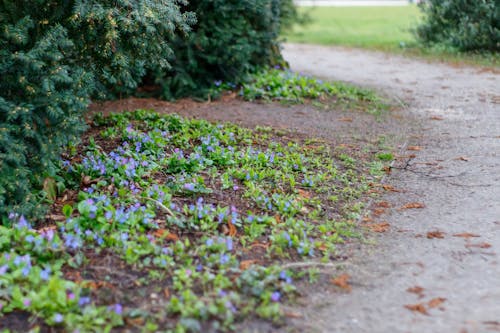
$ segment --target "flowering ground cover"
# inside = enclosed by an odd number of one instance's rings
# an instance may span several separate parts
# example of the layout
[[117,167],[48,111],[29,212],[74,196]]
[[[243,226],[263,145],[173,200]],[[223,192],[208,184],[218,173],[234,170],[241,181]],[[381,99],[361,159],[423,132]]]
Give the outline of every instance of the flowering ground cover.
[[246,316],[257,316],[277,321],[280,316],[280,303],[294,296],[294,281],[302,274],[282,268],[282,261],[309,258],[331,259],[335,254],[335,246],[353,234],[352,217],[360,208],[358,201],[367,189],[367,179],[354,159],[317,142],[288,142],[269,129],[248,130],[230,124],[216,125],[200,120],[187,120],[174,115],[162,116],[150,111],[139,110],[131,113],[114,114],[106,118],[97,116],[82,144],[70,148],[63,161],[66,172],[57,179],[58,186],[66,188],[62,197],[58,198],[45,225],[32,225],[21,216],[11,215],[12,228],[1,227],[0,255],[0,307],[5,327],[16,322],[24,327],[51,327],[67,331],[104,331],[124,325],[142,331],[154,331],[159,328],[180,331],[195,331],[229,329],[234,322]]
[[308,272],[303,269],[291,269],[287,263],[305,260],[335,260],[337,246],[348,238],[359,236],[353,222],[358,218],[369,191],[368,183],[380,176],[381,161],[368,162],[353,155],[342,147],[331,147],[322,141],[291,138],[269,128],[246,129],[230,124],[213,124],[203,120],[188,120],[175,115],[160,115],[152,111],[138,110],[104,116],[97,115],[81,143],[70,147],[62,158],[63,171],[53,182],[59,193],[44,223],[32,224],[22,216],[11,214],[11,227],[0,226],[0,327],[5,331],[66,331],[70,332],[141,331],[226,331],[245,318],[259,317],[279,323],[282,316],[281,303],[293,301],[296,291],[296,282],[304,279]]

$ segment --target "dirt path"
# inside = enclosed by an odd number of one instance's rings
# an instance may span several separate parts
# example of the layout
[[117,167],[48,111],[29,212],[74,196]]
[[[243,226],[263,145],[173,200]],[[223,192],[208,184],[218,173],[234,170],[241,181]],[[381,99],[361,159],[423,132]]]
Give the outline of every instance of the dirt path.
[[[402,115],[408,125],[407,144],[417,150],[404,151],[406,155],[415,154],[406,167],[394,170],[388,181],[403,192],[389,194],[384,198],[392,207],[376,219],[389,221],[391,229],[376,239],[377,245],[365,247],[348,269],[352,279],[353,291],[349,294],[325,292],[321,289],[311,293],[304,303],[308,305],[299,310],[304,316],[294,322],[301,330],[311,332],[500,332],[500,267],[498,255],[500,240],[500,75],[491,72],[470,68],[456,68],[440,64],[433,64],[382,54],[316,46],[286,45],[284,53],[293,70],[329,79],[336,79],[373,87],[406,102],[409,106]],[[419,209],[399,209],[402,205],[413,202],[423,203],[426,207]],[[428,315],[407,309],[404,305],[411,305]],[[459,237],[455,235],[465,233],[473,234],[478,237]],[[413,293],[406,290],[415,288]]]

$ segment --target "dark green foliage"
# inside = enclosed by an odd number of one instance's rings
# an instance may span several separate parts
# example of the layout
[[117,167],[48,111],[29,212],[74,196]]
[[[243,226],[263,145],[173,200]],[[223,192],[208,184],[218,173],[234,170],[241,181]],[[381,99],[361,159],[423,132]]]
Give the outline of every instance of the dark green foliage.
[[14,1],[0,0],[0,222],[11,211],[32,216],[40,205],[39,190],[45,177],[54,174],[61,149],[80,134],[84,128],[83,114],[91,96],[104,95],[108,92],[129,92],[138,85],[147,69],[158,70],[169,66],[165,59],[173,53],[166,42],[178,29],[187,30],[187,22],[194,21],[191,14],[181,14],[178,1],[145,0],[135,1],[122,0],[66,1],[59,2],[46,0]]
[[297,9],[295,5],[293,0],[280,0],[280,27],[282,31],[289,29],[295,24],[304,24],[310,21],[310,17],[306,14],[300,14]]
[[175,57],[170,60],[173,67],[171,71],[152,74],[163,89],[163,97],[168,99],[195,94],[201,97],[207,97],[209,87],[213,86],[215,81],[225,81],[235,83],[241,83],[247,74],[264,65],[276,64],[282,62],[279,50],[278,41],[280,29],[280,14],[281,2],[277,0],[191,0],[186,10],[196,12],[197,22],[192,28],[192,32],[187,36],[176,36],[171,42]]
[[462,51],[483,50],[497,52],[500,50],[500,8],[498,0],[426,0],[420,5],[423,12],[425,14],[423,23],[418,27],[416,33],[421,41],[427,44],[442,44]]

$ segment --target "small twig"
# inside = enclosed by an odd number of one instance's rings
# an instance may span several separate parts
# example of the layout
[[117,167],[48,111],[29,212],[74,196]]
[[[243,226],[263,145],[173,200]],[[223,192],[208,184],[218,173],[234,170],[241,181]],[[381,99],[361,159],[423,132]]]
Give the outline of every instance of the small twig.
[[175,216],[173,212],[167,207],[164,205],[159,201],[149,197],[145,197],[145,199],[149,200],[155,203],[158,207],[162,209],[168,214],[173,217],[174,216]]

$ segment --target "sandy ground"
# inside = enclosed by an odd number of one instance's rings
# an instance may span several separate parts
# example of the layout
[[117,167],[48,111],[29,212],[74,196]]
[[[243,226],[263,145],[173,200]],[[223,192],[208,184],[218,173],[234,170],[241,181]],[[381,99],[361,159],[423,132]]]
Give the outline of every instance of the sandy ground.
[[[303,316],[291,321],[282,331],[327,332],[448,332],[464,333],[500,331],[500,270],[498,252],[500,243],[500,76],[494,72],[476,68],[454,67],[376,53],[338,48],[306,45],[285,45],[284,54],[294,70],[328,79],[342,80],[373,88],[407,103],[408,107],[402,111],[403,124],[398,132],[407,131],[402,142],[403,154],[416,156],[403,165],[397,165],[387,181],[402,192],[394,192],[381,198],[392,206],[374,220],[390,222],[390,230],[375,238],[375,245],[365,245],[355,254],[347,267],[353,288],[351,293],[312,290],[293,310]],[[417,209],[400,209],[407,203],[421,203],[426,207]]]

